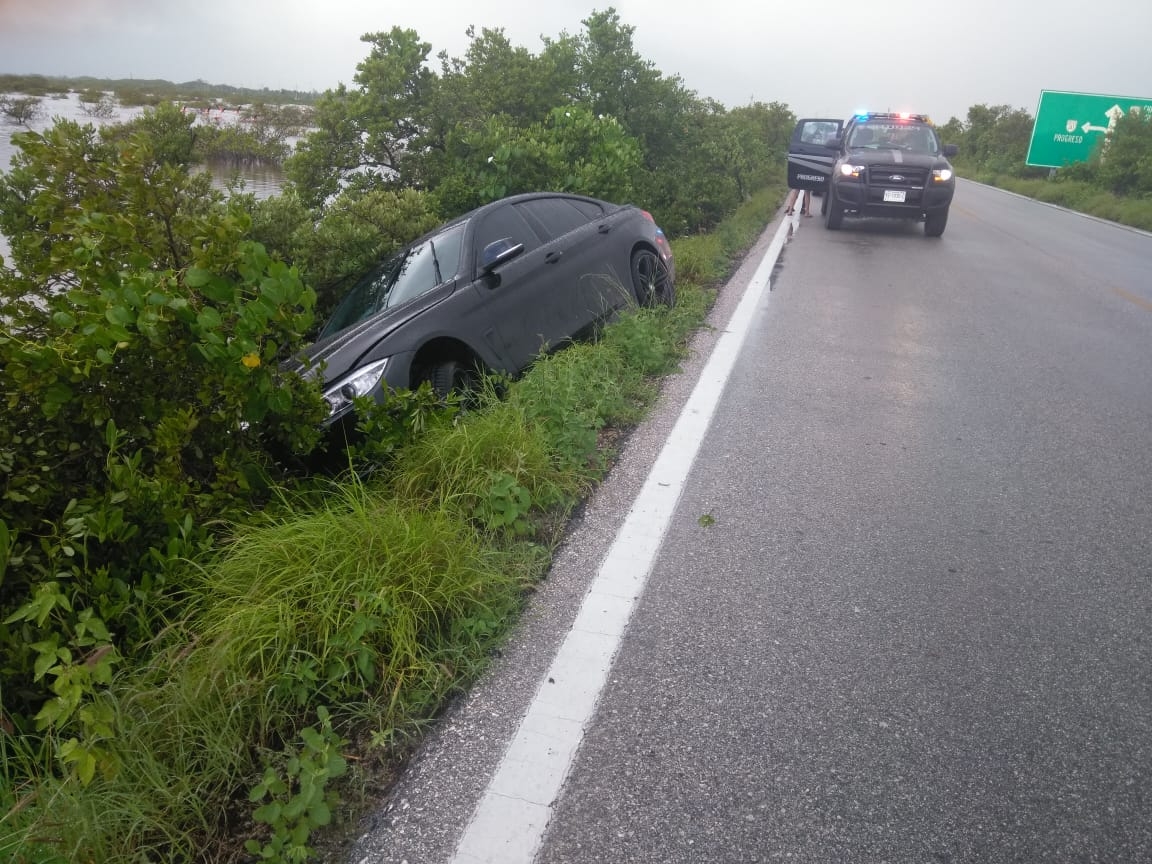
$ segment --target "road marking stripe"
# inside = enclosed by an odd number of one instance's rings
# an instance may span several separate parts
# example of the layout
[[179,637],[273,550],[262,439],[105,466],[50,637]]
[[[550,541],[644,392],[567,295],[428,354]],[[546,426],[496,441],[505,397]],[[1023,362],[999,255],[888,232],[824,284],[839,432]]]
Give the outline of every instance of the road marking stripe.
[[555,803],[593,713],[636,602],[642,592],[690,470],[757,309],[769,286],[772,269],[799,220],[795,216],[783,220],[723,333],[719,337],[697,383],[603,561],[574,622],[454,851],[453,864],[531,864],[537,852]]
[[1119,287],[1112,287],[1113,292],[1119,296],[1148,311],[1152,311],[1152,302],[1142,297],[1133,294]]

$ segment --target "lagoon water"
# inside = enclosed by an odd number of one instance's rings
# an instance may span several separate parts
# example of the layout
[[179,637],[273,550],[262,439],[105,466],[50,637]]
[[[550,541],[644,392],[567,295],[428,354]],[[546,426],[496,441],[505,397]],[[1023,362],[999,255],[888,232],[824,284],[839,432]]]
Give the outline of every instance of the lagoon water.
[[[26,131],[42,132],[52,127],[57,117],[95,126],[127,121],[139,116],[145,109],[140,107],[118,108],[112,117],[105,119],[93,118],[86,113],[76,93],[61,97],[44,96],[40,106],[41,114],[26,127],[13,123],[5,117],[0,117],[0,172],[8,170],[13,156],[19,151],[12,141],[12,135]],[[277,166],[224,163],[204,166],[213,176],[214,185],[224,190],[230,180],[237,179],[243,183],[243,191],[254,194],[258,198],[266,198],[278,193],[283,185],[283,173]],[[212,110],[199,113],[197,123],[236,123],[236,112],[232,110]],[[7,258],[9,250],[8,239],[0,234],[0,256]]]

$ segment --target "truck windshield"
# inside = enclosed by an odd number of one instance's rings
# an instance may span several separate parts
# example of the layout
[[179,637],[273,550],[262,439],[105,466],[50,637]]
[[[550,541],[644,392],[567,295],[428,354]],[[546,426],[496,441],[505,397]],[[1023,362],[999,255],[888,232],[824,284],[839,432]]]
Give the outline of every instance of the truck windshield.
[[863,123],[853,128],[848,143],[849,149],[890,149],[916,153],[933,155],[939,152],[935,133],[928,126],[896,123]]

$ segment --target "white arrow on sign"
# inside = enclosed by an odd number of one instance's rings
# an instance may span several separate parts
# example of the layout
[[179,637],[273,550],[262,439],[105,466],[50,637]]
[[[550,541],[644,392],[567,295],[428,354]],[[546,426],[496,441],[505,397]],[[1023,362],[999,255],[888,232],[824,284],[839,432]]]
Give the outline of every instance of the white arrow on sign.
[[1081,126],[1082,131],[1086,133],[1094,131],[1097,132],[1107,132],[1109,131],[1108,127],[1096,126],[1090,124],[1087,122]]

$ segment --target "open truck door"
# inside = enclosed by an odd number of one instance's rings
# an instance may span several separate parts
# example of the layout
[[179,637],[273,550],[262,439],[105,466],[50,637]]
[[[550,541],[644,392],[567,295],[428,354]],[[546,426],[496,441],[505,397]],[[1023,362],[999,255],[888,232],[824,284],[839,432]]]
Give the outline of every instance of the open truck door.
[[799,120],[792,134],[787,155],[787,173],[788,187],[794,189],[811,190],[819,194],[826,188],[831,170],[836,158],[837,149],[825,143],[836,141],[842,134],[844,124],[841,120],[821,118],[807,118]]

